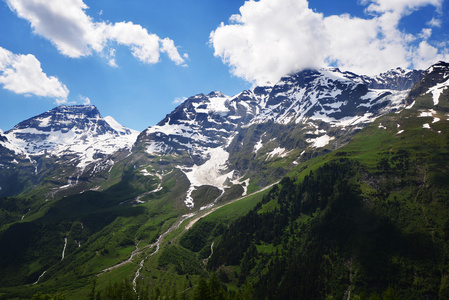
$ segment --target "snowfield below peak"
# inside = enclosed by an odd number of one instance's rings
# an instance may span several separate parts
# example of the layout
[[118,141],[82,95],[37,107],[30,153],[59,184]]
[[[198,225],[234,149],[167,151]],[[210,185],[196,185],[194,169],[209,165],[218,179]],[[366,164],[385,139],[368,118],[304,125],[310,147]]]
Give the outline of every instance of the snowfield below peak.
[[229,157],[229,153],[220,147],[210,149],[205,153],[209,158],[206,162],[201,165],[195,165],[188,169],[181,167],[179,167],[184,173],[190,181],[190,187],[187,193],[185,201],[185,205],[190,208],[194,208],[194,203],[191,195],[195,188],[200,186],[207,185],[213,186],[223,191],[226,186],[226,182],[233,179],[234,171],[229,171],[226,163]]
[[334,139],[334,137],[331,137],[326,134],[327,135],[324,135],[314,139],[308,139],[307,142],[312,144],[310,146],[310,147],[315,148],[321,148],[325,146],[330,143],[330,141]]
[[221,147],[214,148],[210,149],[205,153],[210,157],[204,164],[198,166],[196,165],[193,166],[190,171],[184,172],[188,178],[192,185],[197,186],[205,185],[209,185],[217,187],[224,188],[225,182],[228,178],[232,178],[234,172],[232,171],[225,173],[227,168],[227,164],[226,163],[229,157],[229,153]]
[[440,83],[430,88],[426,93],[430,93],[432,94],[433,102],[434,105],[438,105],[439,103],[439,99],[444,90],[448,88],[449,84],[449,79],[442,83]]

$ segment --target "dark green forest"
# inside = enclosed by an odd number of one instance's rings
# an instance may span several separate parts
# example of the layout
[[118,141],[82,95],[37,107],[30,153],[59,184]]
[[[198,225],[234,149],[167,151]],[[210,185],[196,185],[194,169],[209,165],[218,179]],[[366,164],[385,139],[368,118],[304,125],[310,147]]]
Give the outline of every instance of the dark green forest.
[[[342,158],[326,164],[300,181],[290,177],[284,178],[279,185],[274,187],[252,211],[229,226],[221,235],[208,265],[209,271],[229,270],[222,276],[228,280],[231,276],[238,286],[249,286],[257,299],[341,299],[350,293],[361,298],[378,297],[386,293],[395,299],[446,299],[449,295],[448,277],[449,233],[447,186],[438,192],[428,187],[425,191],[407,175],[414,175],[406,154],[399,153],[390,161],[380,160],[378,165],[372,173],[355,161]],[[388,190],[378,186],[369,192],[365,186],[379,184],[388,176],[396,177],[393,185]],[[406,194],[407,189],[416,190],[417,194],[412,193]],[[229,274],[234,269],[235,275]]]

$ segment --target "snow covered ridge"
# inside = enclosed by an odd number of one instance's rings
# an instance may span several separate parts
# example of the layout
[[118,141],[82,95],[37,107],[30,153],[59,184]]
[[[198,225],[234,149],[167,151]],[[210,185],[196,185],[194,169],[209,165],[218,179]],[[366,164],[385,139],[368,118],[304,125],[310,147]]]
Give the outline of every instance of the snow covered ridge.
[[75,162],[78,168],[84,169],[89,164],[99,160],[102,156],[111,154],[120,149],[126,148],[130,150],[140,132],[123,127],[111,117],[103,118],[95,106],[79,106],[60,106],[37,116],[24,121],[18,124],[12,129],[4,133],[7,141],[0,141],[1,145],[19,155],[31,156],[48,155],[53,155],[60,157],[67,155],[76,155],[78,158]]
[[405,96],[411,86],[423,76],[424,71],[411,71],[398,68],[374,77],[362,76],[348,72],[343,72],[336,68],[314,70],[310,69],[283,78],[277,83],[271,86],[256,87],[231,97],[216,91],[206,95],[200,94],[187,99],[157,125],[147,129],[138,142],[143,143],[148,152],[152,155],[186,151],[192,155],[205,158],[205,150],[222,146],[241,128],[255,124],[274,122],[280,124],[298,124],[313,121],[323,121],[333,126],[355,126],[368,123],[383,114],[403,108]]
[[[378,79],[368,80],[366,76],[359,76],[352,73],[344,72],[335,69],[307,70],[284,78],[273,87],[264,106],[260,108],[260,113],[249,124],[265,123],[271,120],[280,124],[303,123],[313,119],[325,121],[333,126],[344,126],[361,124],[370,122],[375,118],[387,112],[396,110],[402,107],[407,90],[395,89],[397,80],[392,80],[392,88],[373,89],[369,87],[369,82],[374,82]],[[409,74],[409,72],[392,72],[391,78]]]

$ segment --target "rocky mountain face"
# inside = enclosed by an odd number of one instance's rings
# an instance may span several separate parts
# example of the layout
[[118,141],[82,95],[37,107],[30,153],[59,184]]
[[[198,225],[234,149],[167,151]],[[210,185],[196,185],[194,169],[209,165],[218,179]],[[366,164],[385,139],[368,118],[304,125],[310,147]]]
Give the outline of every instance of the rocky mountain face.
[[345,76],[356,80],[360,80],[370,88],[375,89],[410,90],[415,84],[417,82],[424,76],[425,72],[422,70],[408,70],[398,67],[398,68],[390,70],[373,77],[367,76],[366,75],[360,76],[349,72],[345,72]]
[[439,104],[439,98],[442,93],[449,85],[449,63],[443,62],[440,61],[430,67],[424,72],[425,76],[413,87],[407,97],[406,101],[407,105],[413,105],[414,100],[418,97],[423,94],[431,94],[432,96],[434,106]]
[[[448,265],[445,259],[448,255],[448,225],[449,165],[447,159],[449,152],[449,64],[440,62],[425,70],[421,79],[414,84],[398,111],[380,117],[354,136],[348,144],[326,155],[305,163],[290,173],[258,203],[257,207],[228,227],[220,239],[213,238],[215,250],[209,261],[210,272],[218,272],[227,267],[230,275],[235,270],[244,270],[234,278],[241,284],[250,284],[256,292],[255,298],[300,299],[384,298],[405,299],[415,298],[448,299],[449,289],[444,276],[438,270]],[[274,250],[268,255],[265,251],[269,246]],[[315,281],[309,285],[311,274]],[[423,285],[419,278],[427,278]],[[205,222],[213,220],[205,218]]]
[[95,106],[60,106],[51,110],[17,124],[14,128],[1,134],[0,143],[0,186],[4,186],[2,190],[6,194],[5,186],[13,187],[8,180],[17,176],[28,178],[34,184],[40,183],[42,176],[59,174],[53,180],[58,181],[61,186],[69,186],[75,184],[83,177],[91,176],[113,165],[112,155],[120,150],[129,152],[137,136],[138,132],[126,128],[117,123],[112,117],[103,118]]
[[[203,185],[211,185],[223,190],[234,185],[242,185],[244,190],[251,184],[261,187],[280,178],[300,162],[345,144],[355,133],[381,115],[399,110],[405,107],[405,99],[411,86],[424,75],[424,71],[408,71],[401,69],[392,70],[375,77],[362,76],[334,69],[306,70],[283,78],[273,86],[264,86],[245,91],[231,97],[216,91],[206,95],[200,94],[189,98],[161,121],[157,126],[153,126],[142,132],[137,139],[134,152],[143,151],[152,156],[181,156],[188,152],[180,167],[191,182],[191,190]],[[276,161],[282,158],[288,158],[288,165],[276,166]],[[265,169],[267,173],[261,175],[260,169]]]
[[257,87],[252,90],[245,91],[232,97],[226,96],[219,92],[213,92],[207,95],[201,94],[189,98],[157,125],[150,127],[139,136],[137,143],[145,144],[149,153],[165,154],[170,152],[189,151],[195,156],[199,156],[203,147],[215,147],[224,145],[237,133],[235,129],[268,122],[285,125],[294,124],[302,124],[313,121],[324,122],[331,126],[341,126],[345,127],[367,123],[382,114],[399,109],[404,105],[403,99],[411,85],[422,77],[422,72],[397,69],[372,78],[334,69],[324,69],[320,70],[306,70],[291,76],[282,78],[276,85],[267,87]]

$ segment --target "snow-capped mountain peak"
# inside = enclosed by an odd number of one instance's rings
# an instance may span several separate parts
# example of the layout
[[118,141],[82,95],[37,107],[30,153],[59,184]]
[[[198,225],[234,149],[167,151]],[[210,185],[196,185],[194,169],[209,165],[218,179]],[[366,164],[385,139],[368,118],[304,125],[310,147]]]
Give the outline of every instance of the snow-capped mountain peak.
[[8,141],[1,145],[19,154],[27,156],[52,155],[59,157],[68,156],[74,156],[78,168],[84,169],[87,165],[100,159],[100,157],[111,154],[120,149],[125,148],[131,149],[132,145],[136,140],[138,132],[125,128],[110,117],[105,119],[101,115],[96,107],[92,105],[78,105],[76,106],[60,106],[44,113],[24,121],[18,124],[12,129],[6,132],[5,136]]
[[200,153],[206,153],[205,148],[223,146],[236,132],[238,128],[272,121],[279,124],[297,124],[313,120],[324,121],[332,126],[354,126],[367,123],[385,112],[399,109],[404,103],[405,94],[404,87],[423,72],[395,69],[374,77],[362,76],[348,72],[343,72],[336,68],[318,69],[308,69],[283,78],[272,86],[257,87],[242,92],[232,97],[227,96],[216,90],[206,95],[199,94],[189,98],[168,115],[156,126],[149,127],[139,138],[138,143],[144,143],[149,154],[161,154],[188,150],[195,157],[202,157],[202,160],[207,159]]
[[[379,80],[346,72],[342,72],[337,68],[306,70],[281,79],[271,90],[265,106],[261,108],[261,112],[250,122],[255,123],[263,123],[269,120],[282,124],[294,123],[298,124],[310,119],[322,120],[334,126],[343,126],[369,122],[374,118],[384,113],[384,108],[395,110],[401,106],[400,99],[404,98],[404,91],[397,89],[394,80],[389,84],[386,80],[381,88],[369,88],[374,85],[380,85]],[[399,79],[400,75],[405,73],[396,73]]]
[[426,74],[430,74],[436,72],[442,72],[446,74],[448,73],[449,65],[449,63],[442,61],[440,61],[438,62],[426,69]]

